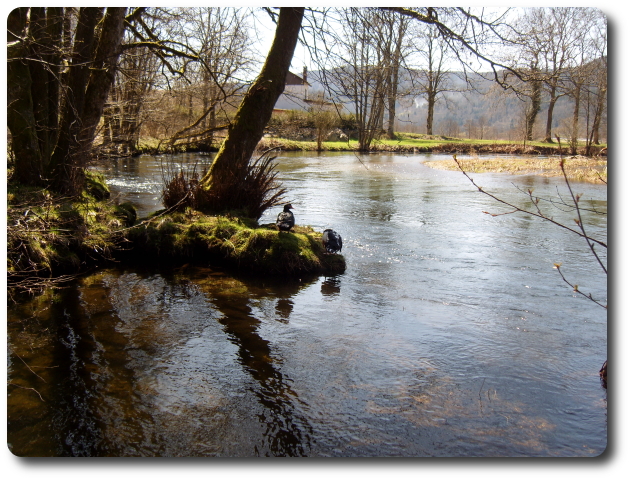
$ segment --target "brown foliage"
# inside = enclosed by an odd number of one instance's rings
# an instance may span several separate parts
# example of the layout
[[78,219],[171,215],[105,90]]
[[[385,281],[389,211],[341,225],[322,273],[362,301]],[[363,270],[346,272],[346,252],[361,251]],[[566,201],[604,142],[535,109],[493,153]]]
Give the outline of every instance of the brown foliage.
[[181,169],[177,172],[163,166],[164,189],[162,193],[163,203],[167,208],[175,210],[182,210],[187,207],[197,210],[215,213],[221,213],[230,212],[236,215],[257,219],[269,208],[283,203],[286,191],[277,180],[275,156],[271,156],[272,149],[268,149],[256,158],[251,159],[246,167],[246,175],[240,180],[225,179],[221,182],[214,182],[210,189],[200,183],[200,179],[205,173],[199,175],[196,170],[196,164],[188,173]]

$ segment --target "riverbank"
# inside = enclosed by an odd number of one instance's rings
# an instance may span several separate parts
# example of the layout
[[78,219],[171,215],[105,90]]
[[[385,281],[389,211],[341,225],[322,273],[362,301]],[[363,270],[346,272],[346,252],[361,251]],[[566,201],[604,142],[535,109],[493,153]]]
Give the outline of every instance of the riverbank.
[[[554,145],[528,144],[527,145],[503,142],[465,141],[458,139],[440,139],[436,137],[428,138],[402,138],[398,140],[382,140],[374,142],[370,147],[369,152],[394,153],[431,153],[466,154],[555,155],[570,155],[570,150],[566,147],[560,148]],[[317,142],[292,140],[277,138],[263,138],[259,144],[259,149],[279,148],[285,151],[317,151]],[[347,142],[323,142],[321,151],[328,152],[337,152],[341,151],[358,152],[358,142],[352,140]],[[605,157],[607,152],[604,146],[594,147],[594,151]],[[585,147],[578,147],[578,154],[585,155]]]
[[9,294],[16,292],[33,292],[66,280],[114,260],[115,253],[125,241],[122,231],[134,223],[136,218],[134,206],[129,203],[117,204],[109,200],[110,193],[103,176],[93,172],[87,172],[87,190],[77,198],[70,198],[57,195],[45,189],[24,186],[10,182],[7,186],[7,278]]
[[[525,155],[570,155],[570,149],[565,146],[560,149],[557,145],[538,142],[531,142],[527,144],[506,141],[472,140],[439,136],[405,133],[399,133],[396,140],[385,139],[375,140],[370,147],[369,152],[414,153],[478,154]],[[134,155],[147,154],[167,154],[191,152],[217,152],[219,147],[193,143],[172,146],[150,139],[145,139],[140,142]],[[271,148],[278,148],[284,151],[317,151],[317,142],[309,140],[297,140],[288,138],[265,136],[258,144],[259,151]],[[326,141],[322,143],[322,152],[359,152],[358,141],[350,139],[346,141]],[[603,145],[591,146],[591,153],[600,158],[605,158],[607,154],[607,146]],[[586,155],[586,146],[578,146],[578,155]]]
[[190,209],[183,212],[160,212],[137,223],[135,208],[129,203],[117,204],[109,198],[109,190],[102,175],[90,172],[87,191],[78,198],[72,199],[57,196],[46,190],[9,184],[7,199],[7,271],[9,297],[23,293],[35,293],[45,288],[58,285],[97,268],[118,264],[144,264],[178,267],[184,264],[223,267],[257,275],[284,275],[323,274],[332,275],[343,273],[346,267],[343,255],[326,255],[321,240],[321,233],[308,226],[296,226],[291,233],[279,233],[274,224],[260,226],[253,220],[204,215]]
[[[563,176],[558,157],[552,158],[525,157],[513,158],[496,157],[492,158],[481,158],[475,155],[467,156],[462,156],[457,157],[464,170],[468,173],[505,173],[517,175],[531,174],[547,177],[558,177]],[[564,158],[564,167],[569,181],[607,184],[607,159],[577,156]],[[453,159],[448,160],[430,161],[425,163],[428,167],[444,170],[460,170]]]

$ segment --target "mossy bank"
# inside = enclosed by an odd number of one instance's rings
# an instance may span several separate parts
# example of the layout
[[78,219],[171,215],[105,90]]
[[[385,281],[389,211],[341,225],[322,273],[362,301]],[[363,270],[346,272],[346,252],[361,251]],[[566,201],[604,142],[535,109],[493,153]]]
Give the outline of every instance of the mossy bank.
[[251,220],[208,215],[189,209],[184,212],[171,213],[166,215],[157,214],[154,219],[149,219],[129,230],[127,237],[130,241],[131,248],[125,252],[124,259],[166,266],[188,263],[236,268],[240,271],[270,275],[296,275],[312,273],[333,275],[345,272],[346,266],[344,256],[336,254],[327,255],[321,242],[321,234],[310,227],[296,226],[292,232],[278,232],[275,225],[258,225]]
[[134,206],[128,203],[116,204],[109,200],[109,190],[102,175],[87,171],[87,188],[79,197],[71,198],[58,195],[44,188],[31,187],[9,182],[7,189],[7,276],[9,289],[33,291],[56,282],[66,276],[79,274],[112,261],[116,252],[125,241],[123,232],[136,221]]
[[326,255],[321,241],[321,234],[310,227],[297,226],[292,232],[279,233],[274,225],[259,226],[252,220],[205,215],[191,209],[170,214],[159,213],[138,223],[134,206],[128,203],[118,204],[109,199],[109,190],[101,174],[88,173],[87,190],[77,198],[61,197],[47,190],[9,183],[7,199],[7,275],[10,294],[34,293],[100,267],[144,263],[152,266],[179,267],[184,264],[219,267],[253,275],[298,276],[309,274],[337,274],[345,271],[346,265],[343,255]]

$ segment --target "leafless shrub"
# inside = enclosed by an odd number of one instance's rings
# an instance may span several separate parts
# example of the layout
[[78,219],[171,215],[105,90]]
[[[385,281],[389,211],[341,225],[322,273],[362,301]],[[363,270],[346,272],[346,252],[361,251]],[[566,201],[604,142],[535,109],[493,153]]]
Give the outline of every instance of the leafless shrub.
[[[187,168],[180,167],[177,169],[174,162],[169,161],[161,163],[163,184],[162,197],[163,204],[169,209],[176,210],[182,210],[188,207],[195,209],[199,209],[205,195],[205,191],[200,184],[200,176],[197,171],[198,167],[198,161]],[[202,172],[201,176],[206,172]]]
[[278,148],[271,148],[264,151],[256,158],[252,157],[246,167],[246,174],[238,179],[225,177],[221,183],[213,184],[203,199],[204,205],[202,209],[218,213],[226,211],[258,220],[267,209],[283,203],[286,191],[277,179],[276,163],[274,161],[277,157],[271,153]]

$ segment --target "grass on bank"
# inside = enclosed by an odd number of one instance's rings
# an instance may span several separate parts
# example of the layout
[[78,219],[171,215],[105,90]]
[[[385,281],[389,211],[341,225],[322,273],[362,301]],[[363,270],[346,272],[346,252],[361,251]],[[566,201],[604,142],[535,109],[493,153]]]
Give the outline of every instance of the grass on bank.
[[335,274],[345,272],[345,261],[342,255],[326,255],[321,242],[321,234],[310,227],[295,226],[293,232],[278,232],[274,224],[259,226],[252,220],[205,215],[190,208],[183,212],[171,213],[135,227],[129,231],[128,236],[135,247],[129,253],[137,260],[145,259],[166,264],[191,261],[238,268],[239,270],[274,275],[292,275],[306,273],[320,273]]
[[[538,141],[529,141],[525,144],[521,141],[477,139],[456,138],[447,136],[397,132],[396,139],[383,138],[374,140],[371,146],[372,151],[394,152],[398,151],[411,152],[415,149],[419,152],[450,152],[454,149],[461,151],[475,150],[479,153],[493,153],[552,154],[558,148],[557,144]],[[295,140],[279,137],[264,137],[258,146],[262,150],[273,147],[279,147],[286,151],[317,151],[317,145],[316,141]],[[168,142],[148,137],[140,139],[138,143],[138,153],[178,153],[197,150],[197,144],[181,144],[167,150]],[[323,151],[339,152],[350,151],[358,151],[358,140],[351,139],[347,141],[326,141],[322,143]],[[217,136],[212,146],[215,152],[219,147],[223,137]],[[595,152],[605,148],[607,144],[595,145]],[[583,142],[579,147],[584,148]]]
[[[521,154],[544,154],[553,155],[557,153],[558,148],[557,144],[531,141],[526,143],[503,140],[489,140],[465,139],[436,136],[430,136],[418,134],[400,134],[395,140],[385,139],[374,140],[369,149],[374,152],[443,152],[447,153],[462,152]],[[264,138],[259,145],[262,149],[274,147],[279,147],[286,151],[317,151],[317,144],[313,141],[302,141],[279,138]],[[348,141],[327,141],[322,143],[322,150],[334,152],[339,151],[358,151],[358,141],[352,139]],[[595,146],[595,153],[607,146],[604,144]],[[566,153],[568,149],[566,144],[563,149]],[[584,150],[584,144],[578,147]]]
[[[475,156],[469,157],[457,156],[464,170],[469,173],[486,173],[533,174],[548,177],[563,176],[560,166],[560,161],[558,157],[551,158],[525,157],[503,158],[499,157],[489,158],[482,158]],[[565,170],[570,181],[597,183],[607,183],[607,163],[606,159],[583,157],[570,157],[564,159]],[[426,162],[425,165],[442,170],[460,170],[453,159]]]

